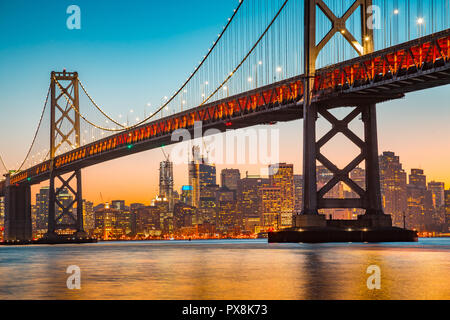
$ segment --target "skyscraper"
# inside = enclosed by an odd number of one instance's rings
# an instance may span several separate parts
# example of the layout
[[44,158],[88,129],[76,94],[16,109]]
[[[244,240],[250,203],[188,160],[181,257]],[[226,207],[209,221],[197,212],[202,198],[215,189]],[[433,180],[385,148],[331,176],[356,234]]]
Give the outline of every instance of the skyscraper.
[[426,230],[426,226],[432,223],[432,193],[426,189],[426,177],[423,170],[419,169],[411,169],[411,173],[409,176],[409,183],[407,186],[407,219],[408,227],[416,228],[420,231]]
[[269,166],[269,173],[270,185],[273,187],[278,187],[280,190],[281,201],[280,214],[280,222],[279,227],[282,228],[292,227],[292,216],[294,212],[294,183],[293,164],[280,163],[278,164]]
[[111,207],[122,211],[125,210],[125,201],[123,200],[112,200],[111,205]]
[[4,198],[2,197],[0,197],[0,241],[4,240],[3,239],[4,221]]
[[159,197],[166,198],[169,203],[169,211],[173,210],[174,203],[173,194],[174,179],[173,178],[173,164],[168,158],[164,161],[160,162],[159,189]]
[[301,175],[294,175],[294,199],[295,197],[294,204],[294,212],[299,215],[302,211],[303,197],[303,176]]
[[446,224],[447,230],[445,231],[449,232],[450,230],[450,189],[445,191],[445,204],[446,220]]
[[431,193],[433,198],[433,207],[436,209],[443,207],[445,204],[445,194],[444,196],[445,190],[445,186],[444,182],[438,182],[432,181],[428,183],[428,190],[432,192]]
[[200,152],[198,147],[194,147],[192,150],[192,160],[189,164],[189,185],[192,186],[192,201],[191,205],[198,208],[200,204],[200,199],[205,191],[208,185],[216,185],[216,168],[214,164],[208,164],[208,159],[203,158],[199,153]]
[[221,172],[221,187],[225,187],[231,190],[237,191],[238,185],[238,183],[240,179],[240,171],[237,169],[223,169]]
[[260,197],[260,188],[269,186],[269,179],[258,176],[250,176],[247,174],[245,178],[241,179],[238,184],[238,190],[237,194],[238,204],[238,209],[241,215],[245,218],[245,217],[260,218],[261,214]]
[[90,231],[94,229],[95,227],[95,216],[94,214],[93,203],[89,201],[83,200],[83,217],[84,227],[85,231]]
[[283,220],[282,214],[281,216],[283,203],[282,196],[283,193],[280,187],[275,187],[271,186],[261,188],[261,215],[262,225],[265,231],[277,230],[281,228],[282,218]]
[[39,193],[36,194],[36,228],[39,230],[43,230],[41,231],[47,230],[48,220],[49,197],[49,188],[47,185],[46,187],[42,187],[39,192]]
[[406,212],[407,206],[407,177],[398,156],[396,156],[394,152],[384,152],[380,157],[379,155],[380,177],[380,182],[383,208],[385,213],[392,216],[393,225],[399,227],[403,227],[403,217]]
[[189,185],[183,185],[181,189],[181,202],[182,202],[189,205],[192,204],[192,193],[193,187]]
[[217,226],[220,231],[229,233],[239,228],[242,224],[242,220],[237,210],[236,194],[236,190],[231,190],[224,186],[218,190],[217,203],[218,203]]

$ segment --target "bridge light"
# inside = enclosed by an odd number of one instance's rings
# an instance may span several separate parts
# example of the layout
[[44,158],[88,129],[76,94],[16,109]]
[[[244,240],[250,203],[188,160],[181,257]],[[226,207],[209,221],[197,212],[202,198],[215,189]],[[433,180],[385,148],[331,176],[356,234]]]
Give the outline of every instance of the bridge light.
[[262,61],[258,61],[258,64],[261,65],[262,65]]
[[417,19],[417,24],[422,25],[424,23],[424,19],[420,17],[420,18]]
[[133,145],[131,144],[130,143],[127,147],[128,149],[132,149]]
[[248,82],[252,82],[252,77],[249,77],[248,80]]
[[394,12],[395,15],[398,15],[399,14],[399,10],[397,9],[395,9]]
[[368,37],[367,35],[365,38],[365,41],[369,41],[370,39],[369,35]]
[[341,34],[345,34],[346,30],[345,32],[345,29],[342,29],[341,32]]

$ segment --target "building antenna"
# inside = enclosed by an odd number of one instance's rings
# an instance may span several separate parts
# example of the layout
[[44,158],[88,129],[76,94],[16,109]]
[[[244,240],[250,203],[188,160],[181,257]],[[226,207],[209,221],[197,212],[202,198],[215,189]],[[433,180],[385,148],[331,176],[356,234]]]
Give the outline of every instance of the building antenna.
[[161,150],[167,162],[168,160],[169,162],[169,157],[171,157],[167,154],[166,153],[164,150],[163,146],[161,146]]

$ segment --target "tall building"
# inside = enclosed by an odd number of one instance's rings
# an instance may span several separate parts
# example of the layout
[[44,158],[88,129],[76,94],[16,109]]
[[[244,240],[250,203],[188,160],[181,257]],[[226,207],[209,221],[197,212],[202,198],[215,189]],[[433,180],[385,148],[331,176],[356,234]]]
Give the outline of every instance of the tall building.
[[294,213],[299,214],[302,212],[303,207],[303,176],[301,175],[294,175],[294,199],[295,197],[294,204]]
[[238,183],[240,179],[240,173],[239,169],[223,169],[221,172],[221,187],[225,187],[231,190],[237,191],[238,185]]
[[292,218],[294,211],[295,198],[294,197],[294,181],[293,164],[280,163],[278,164],[269,166],[269,173],[270,185],[273,187],[278,187],[280,190],[281,201],[280,216],[280,222],[279,227],[282,228],[292,227]]
[[114,208],[118,210],[123,210],[121,211],[125,210],[125,200],[112,200],[111,205],[112,208]]
[[445,191],[445,203],[446,221],[446,232],[450,232],[450,189]]
[[4,229],[4,218],[5,214],[4,209],[4,198],[2,197],[0,197],[0,241],[3,241],[3,237],[4,237],[3,233]]
[[224,186],[218,190],[218,202],[217,227],[220,231],[224,232],[229,233],[238,229],[242,226],[242,219],[238,213],[237,207],[236,194],[236,190],[231,190]]
[[443,207],[445,204],[445,186],[444,182],[438,182],[432,181],[428,183],[428,190],[431,191],[433,203],[433,207],[436,209]]
[[108,207],[101,208],[95,211],[94,215],[95,217],[95,229],[94,231],[95,235],[105,240],[112,239],[119,239],[125,236],[131,232],[131,218],[129,214],[126,214],[115,208],[107,206]]
[[199,207],[200,203],[200,198],[208,185],[216,185],[216,167],[212,164],[208,164],[208,160],[202,157],[199,153],[199,148],[194,146],[192,153],[193,159],[189,163],[189,185],[192,186],[192,202],[190,205],[197,207]]
[[136,233],[141,236],[157,235],[161,235],[161,216],[160,218],[161,212],[159,207],[153,206],[147,206],[136,209],[135,213],[136,221]]
[[174,185],[173,170],[173,164],[168,158],[164,161],[160,162],[159,187],[159,196],[168,200],[169,204],[169,210],[172,211],[174,204],[173,189]]
[[385,213],[392,216],[393,225],[399,227],[403,227],[404,218],[407,208],[407,176],[400,162],[399,156],[396,156],[394,152],[384,152],[380,157],[379,155],[380,177],[380,182],[383,208]]
[[46,187],[42,187],[39,192],[39,193],[36,194],[36,226],[37,230],[41,230],[43,231],[47,230],[48,220],[49,197],[49,188],[48,186]]
[[195,219],[196,213],[196,208],[184,203],[178,203],[174,205],[173,220],[174,231],[177,232],[184,228],[189,228],[193,226],[193,223]]
[[260,194],[260,189],[269,186],[269,179],[258,176],[250,176],[247,174],[245,178],[241,179],[238,184],[237,201],[238,199],[238,209],[243,217],[261,217]]
[[427,231],[427,226],[432,224],[432,193],[426,189],[426,177],[423,170],[419,169],[411,169],[411,173],[409,176],[409,183],[407,186],[407,215],[406,219],[408,228],[414,228],[420,231]]
[[197,218],[194,224],[201,224],[207,222],[213,224],[217,222],[218,198],[219,185],[213,184],[209,184],[201,187],[201,192],[199,202]]
[[94,228],[95,230],[95,216],[93,206],[93,202],[83,200],[83,214],[84,230],[88,232],[93,230]]
[[192,204],[192,193],[193,187],[189,185],[183,185],[181,189],[181,202],[183,202],[185,204]]
[[282,191],[280,187],[265,187],[261,188],[261,214],[262,226],[264,231],[268,231],[277,230],[281,228],[282,217],[281,215],[283,203],[282,196]]

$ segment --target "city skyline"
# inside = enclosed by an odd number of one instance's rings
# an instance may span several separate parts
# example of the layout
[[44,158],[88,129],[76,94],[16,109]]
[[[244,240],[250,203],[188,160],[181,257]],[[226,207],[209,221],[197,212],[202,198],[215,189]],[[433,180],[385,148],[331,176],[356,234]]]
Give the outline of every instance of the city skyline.
[[[167,158],[160,163],[159,194],[147,202],[133,202],[121,197],[96,203],[84,198],[83,207],[85,228],[91,232],[95,229],[95,236],[102,238],[106,233],[105,225],[111,228],[106,238],[129,234],[144,234],[156,236],[175,234],[182,237],[200,235],[204,233],[213,236],[217,233],[232,234],[236,236],[243,231],[253,234],[264,231],[288,228],[292,225],[294,215],[301,212],[303,191],[302,176],[294,173],[294,165],[283,162],[269,165],[268,176],[252,175],[233,168],[219,170],[193,148],[193,155],[188,172],[190,185],[184,185],[178,190],[173,187],[172,163]],[[422,231],[439,230],[445,232],[444,228],[450,221],[449,203],[450,187],[447,191],[444,182],[427,179],[426,171],[414,168],[407,172],[404,168],[400,157],[391,151],[385,151],[379,156],[380,166],[382,201],[385,213],[392,216],[393,224],[398,227],[408,226]],[[46,230],[45,226],[48,207],[48,187],[42,187],[36,195],[36,203],[34,209],[35,230]],[[321,209],[320,213],[334,220],[354,220],[365,211],[360,209]],[[333,198],[352,198],[358,195],[341,181],[326,194]],[[330,171],[323,166],[317,166],[317,179],[319,188],[323,187],[332,176]],[[350,176],[361,188],[365,188],[365,168],[357,167],[351,171]],[[74,197],[65,188],[58,197],[61,202],[70,203]],[[97,229],[100,224],[103,229],[102,233]]]
[[[155,177],[156,181],[148,180],[147,186],[151,191],[146,197],[146,191],[138,190],[124,190],[120,188],[120,182],[118,182],[118,187],[112,187],[115,191],[111,194],[106,193],[101,188],[90,192],[89,188],[85,188],[84,194],[83,198],[96,203],[101,203],[110,202],[116,199],[123,199],[128,203],[137,203],[150,204],[152,200],[161,195],[159,191],[160,188],[158,182],[160,178],[158,173],[160,169],[160,163],[166,160],[164,154],[155,166],[156,174],[151,172],[150,176]],[[174,178],[173,185],[173,190],[180,192],[182,187],[190,184],[189,183],[188,164],[173,165],[173,174]],[[264,179],[269,177],[266,175],[260,175],[260,167],[269,167],[267,166],[251,165],[252,171],[247,170],[249,166],[241,165],[233,165],[228,164],[224,165],[215,165],[219,177],[222,169],[239,169],[242,179],[247,171],[250,176],[259,175]],[[417,169],[424,170],[428,182],[444,182],[446,189],[450,188],[450,184],[443,179],[430,177],[428,168],[422,168],[405,165],[402,156],[395,152],[395,156],[399,156],[404,169],[407,174],[413,169]],[[284,160],[280,162],[293,164],[294,175],[302,175],[301,167],[297,166],[292,162]],[[32,193],[36,193],[41,188],[49,184],[41,183],[41,184],[32,186]],[[83,173],[84,182],[90,178],[86,177],[86,173]],[[134,191],[142,195],[136,198]],[[132,194],[128,197],[124,197],[124,194]],[[393,152],[391,151],[382,151],[380,155],[386,152]],[[109,179],[105,184],[112,183]],[[158,150],[153,150],[151,151],[158,152]],[[129,157],[134,157],[137,155],[133,155]],[[112,160],[116,162],[121,160]],[[31,202],[34,203],[34,198]],[[85,171],[89,170],[88,167]]]

